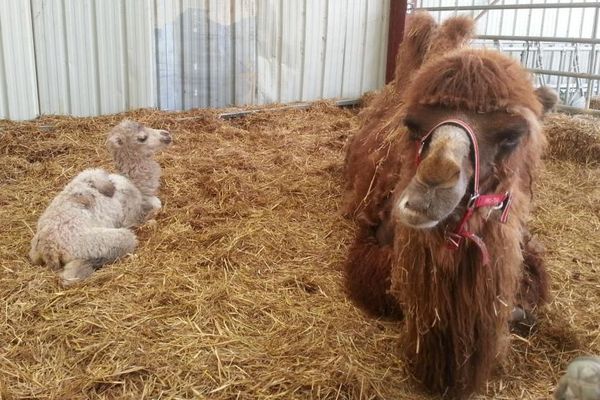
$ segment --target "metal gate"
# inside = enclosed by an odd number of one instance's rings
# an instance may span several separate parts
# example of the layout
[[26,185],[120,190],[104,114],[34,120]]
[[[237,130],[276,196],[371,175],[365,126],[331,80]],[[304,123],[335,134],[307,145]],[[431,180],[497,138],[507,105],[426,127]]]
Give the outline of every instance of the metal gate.
[[562,108],[576,112],[585,112],[591,108],[599,108],[598,99],[600,92],[600,76],[598,57],[600,39],[599,24],[600,2],[571,2],[528,1],[518,0],[514,1],[498,0],[483,1],[473,0],[423,0],[411,2],[409,9],[428,9],[439,22],[453,15],[465,14],[473,16],[477,21],[477,35],[474,45],[484,47],[494,47],[516,58],[535,76],[536,84],[552,86],[560,95]]

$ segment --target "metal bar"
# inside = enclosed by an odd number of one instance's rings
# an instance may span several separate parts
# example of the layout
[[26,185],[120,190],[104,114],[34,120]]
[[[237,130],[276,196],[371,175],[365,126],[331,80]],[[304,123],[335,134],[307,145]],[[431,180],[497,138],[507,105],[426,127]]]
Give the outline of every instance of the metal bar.
[[386,78],[385,82],[388,83],[394,78],[396,63],[396,58],[399,46],[401,44],[403,37],[405,22],[407,7],[407,0],[390,0],[388,36],[388,44],[386,66]]
[[493,35],[478,35],[475,39],[490,40],[519,41],[537,41],[546,42],[569,43],[596,44],[600,43],[600,38],[573,38],[555,37],[533,36],[515,36]]
[[457,7],[455,6],[429,7],[417,8],[420,10],[435,11],[439,12],[444,11],[460,11],[487,10],[522,9],[567,8],[592,8],[597,7],[597,3],[584,3],[581,2],[577,3],[550,3],[516,4],[475,5],[467,6],[461,6]]
[[[511,35],[514,36],[516,35],[517,22],[518,18],[518,10],[508,10],[514,12],[513,19],[513,24],[512,31]],[[501,18],[507,10],[501,10]],[[501,28],[499,31],[500,36],[501,35],[504,34],[503,33]],[[502,4],[505,4],[504,0]]]
[[[485,9],[478,14],[474,19],[476,21],[480,19],[483,15],[487,14],[487,13],[490,9],[486,7],[486,9]],[[496,4],[501,0],[493,0],[492,2],[488,4],[488,7]],[[456,9],[458,6],[458,0],[456,0]],[[487,30],[487,21],[486,23],[486,32]],[[473,5],[474,7],[475,3],[473,0]],[[458,10],[456,10],[455,14],[457,14]]]
[[574,78],[585,79],[589,79],[600,80],[600,74],[577,73],[571,72],[567,72],[551,70],[540,69],[532,68],[528,68],[527,70],[532,73],[546,75],[551,75],[569,77]]
[[[559,55],[560,56],[558,70],[562,71],[564,65],[564,61],[566,57],[565,54],[565,50],[561,48]],[[557,84],[556,88],[559,95],[560,97],[560,89],[562,82],[563,81],[562,76],[557,76]]]
[[[600,91],[600,85],[595,84],[594,87],[595,91],[594,93],[597,97]],[[596,59],[598,59],[598,49],[596,49]],[[598,65],[597,64],[595,69],[597,73],[598,71]]]
[[589,109],[585,109],[573,107],[562,105],[558,105],[556,110],[569,114],[585,114],[589,115],[600,116],[600,110]]
[[[596,45],[592,44],[590,55],[588,58],[589,67],[588,65],[588,72],[591,76],[593,74],[596,61]],[[593,82],[592,78],[589,78],[588,81],[586,97],[586,108],[589,108],[591,100],[593,87],[594,82]],[[593,30],[592,34],[592,38],[597,39],[597,32],[600,8],[597,7],[595,10]]]

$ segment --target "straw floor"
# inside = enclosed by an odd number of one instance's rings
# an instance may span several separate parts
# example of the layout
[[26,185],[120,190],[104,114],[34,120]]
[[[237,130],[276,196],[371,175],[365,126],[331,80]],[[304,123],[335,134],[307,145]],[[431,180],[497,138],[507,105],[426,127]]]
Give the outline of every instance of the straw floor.
[[[343,146],[351,130],[357,125],[356,110],[344,110],[322,103],[307,111],[294,110],[256,114],[227,122],[218,120],[212,112],[169,113],[149,110],[98,118],[45,117],[24,124],[0,121],[0,399],[19,399],[425,399],[432,398],[409,378],[398,355],[401,324],[367,319],[345,299],[341,285],[341,264],[352,234],[352,224],[342,218],[338,210],[341,202]],[[564,367],[575,355],[600,352],[600,168],[563,158],[549,161],[536,190],[536,210],[531,226],[549,249],[548,260],[553,281],[553,302],[541,313],[539,329],[527,338],[513,337],[507,361],[481,399],[548,399]],[[105,132],[125,116],[172,132],[176,144],[159,157],[164,173],[161,195],[164,207],[155,224],[138,229],[140,245],[135,255],[100,270],[85,284],[66,289],[59,286],[56,276],[46,268],[31,266],[26,257],[37,218],[55,194],[77,173],[90,165],[112,168],[104,146]]]

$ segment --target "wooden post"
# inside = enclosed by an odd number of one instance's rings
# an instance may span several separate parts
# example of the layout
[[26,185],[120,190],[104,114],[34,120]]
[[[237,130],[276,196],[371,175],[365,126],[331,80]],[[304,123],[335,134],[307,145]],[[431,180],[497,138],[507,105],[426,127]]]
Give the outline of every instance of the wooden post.
[[389,20],[388,37],[388,43],[386,69],[386,84],[393,80],[396,63],[396,57],[399,46],[402,42],[405,24],[405,20],[407,8],[407,0],[390,0]]

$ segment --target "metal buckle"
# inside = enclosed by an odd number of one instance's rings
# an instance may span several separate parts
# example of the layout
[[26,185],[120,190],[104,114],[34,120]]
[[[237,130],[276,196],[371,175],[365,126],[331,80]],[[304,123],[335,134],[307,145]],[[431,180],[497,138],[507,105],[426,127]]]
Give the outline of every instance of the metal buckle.
[[505,200],[503,201],[502,206],[500,209],[502,213],[501,212],[500,221],[502,223],[506,223],[508,219],[508,215],[511,203],[512,203],[512,197],[511,193],[507,190]]
[[499,210],[501,211],[500,221],[503,223],[507,222],[506,221],[505,210],[510,205],[511,197],[510,192],[506,191],[504,196],[504,200],[498,204],[490,207],[486,215],[485,219],[488,220],[493,212]]
[[504,211],[504,210],[508,205],[510,201],[510,194],[507,190],[507,192],[505,192],[505,196],[503,201],[497,205],[492,207],[491,210],[500,210]]
[[470,198],[467,204],[467,209],[470,209],[474,207],[475,203],[475,202],[480,196],[480,194],[478,193],[474,193]]

